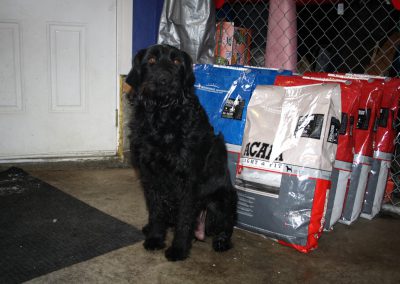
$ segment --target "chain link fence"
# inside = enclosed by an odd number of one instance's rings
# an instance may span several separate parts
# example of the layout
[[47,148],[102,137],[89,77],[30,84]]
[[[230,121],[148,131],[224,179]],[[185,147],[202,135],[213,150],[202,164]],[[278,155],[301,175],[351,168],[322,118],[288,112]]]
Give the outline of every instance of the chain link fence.
[[[355,73],[396,77],[400,75],[400,12],[394,8],[392,1],[386,0],[272,0],[226,0],[224,5],[217,12],[217,35],[216,60],[217,64],[236,64],[290,69],[300,74],[309,71]],[[386,196],[386,200],[400,207],[400,140],[397,136],[396,143],[396,148],[391,170],[391,178],[394,183],[394,192]],[[269,24],[279,30],[275,34],[267,29]],[[275,48],[273,58],[268,58],[268,52]],[[280,66],[274,65],[274,59],[280,60]],[[278,7],[279,11],[271,12]],[[223,38],[223,32],[228,35]]]

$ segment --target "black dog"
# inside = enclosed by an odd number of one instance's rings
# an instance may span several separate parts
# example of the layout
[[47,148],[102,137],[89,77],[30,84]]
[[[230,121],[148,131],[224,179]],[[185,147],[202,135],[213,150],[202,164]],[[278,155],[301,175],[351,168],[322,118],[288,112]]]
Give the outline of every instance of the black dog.
[[[174,238],[172,244],[165,252],[166,258],[171,261],[182,260],[188,257],[194,235],[201,239],[205,236],[198,227],[205,227],[205,234],[214,236],[213,245],[214,251],[224,251],[231,248],[231,237],[236,219],[237,194],[230,181],[225,144],[222,135],[216,136],[206,114],[194,92],[194,77],[191,58],[188,54],[168,45],[155,45],[138,52],[134,59],[132,68],[125,82],[133,88],[130,95],[132,99],[133,113],[131,124],[131,143],[132,163],[139,171],[149,214],[148,223],[143,229],[146,239],[143,246],[148,250],[156,250],[164,248],[167,228],[174,227]],[[201,223],[201,216],[206,215],[205,225]]]

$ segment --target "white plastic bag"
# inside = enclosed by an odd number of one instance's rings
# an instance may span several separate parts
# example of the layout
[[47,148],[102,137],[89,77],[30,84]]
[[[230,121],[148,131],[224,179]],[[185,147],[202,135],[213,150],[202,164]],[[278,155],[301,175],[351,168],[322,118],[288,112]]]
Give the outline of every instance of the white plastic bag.
[[323,218],[330,182],[330,176],[337,149],[338,130],[340,126],[341,110],[340,88],[339,84],[318,84],[314,85],[294,87],[258,86],[254,92],[248,106],[244,136],[236,178],[236,183],[239,193],[238,218],[238,226],[273,238],[286,245],[291,246],[303,252],[307,252],[317,246],[317,241],[322,231],[323,225]]

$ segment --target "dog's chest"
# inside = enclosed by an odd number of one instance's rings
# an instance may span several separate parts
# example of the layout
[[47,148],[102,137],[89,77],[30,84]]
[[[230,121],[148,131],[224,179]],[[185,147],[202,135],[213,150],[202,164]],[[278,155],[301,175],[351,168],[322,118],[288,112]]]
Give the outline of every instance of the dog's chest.
[[196,114],[197,108],[190,109],[184,106],[180,106],[173,109],[167,109],[156,112],[145,112],[137,113],[136,120],[138,128],[137,134],[134,138],[139,139],[140,153],[141,157],[139,162],[153,173],[159,174],[164,173],[170,175],[176,174],[185,176],[188,172],[198,171],[202,168],[209,144],[207,138],[210,130],[199,127],[200,123]]
[[173,123],[173,121],[162,121],[155,119],[148,119],[141,124],[140,138],[142,141],[142,145],[143,149],[142,153],[146,153],[144,162],[153,167],[176,167],[177,163],[180,158],[183,145],[182,146],[183,139],[181,130],[179,124]]
[[144,116],[136,117],[139,122],[140,132],[145,138],[146,142],[150,143],[154,147],[165,148],[165,146],[172,147],[176,146],[183,138],[182,127],[185,122],[184,116],[182,114],[179,110],[174,111],[170,110],[161,110],[155,112],[147,113],[146,112]]
[[169,122],[151,121],[147,121],[143,127],[142,132],[146,138],[145,139],[149,146],[154,147],[154,150],[160,150],[164,152],[176,152],[179,148],[180,141],[183,139],[181,130],[179,124]]

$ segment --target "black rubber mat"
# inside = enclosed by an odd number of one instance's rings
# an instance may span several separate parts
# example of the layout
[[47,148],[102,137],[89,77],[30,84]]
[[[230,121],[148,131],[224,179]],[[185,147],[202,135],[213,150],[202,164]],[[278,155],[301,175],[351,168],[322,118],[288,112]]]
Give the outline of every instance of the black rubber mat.
[[12,168],[0,173],[0,283],[20,283],[76,263],[84,261],[122,247],[130,245],[143,239],[142,233],[134,227],[110,216],[63,192],[31,176],[19,168]]

